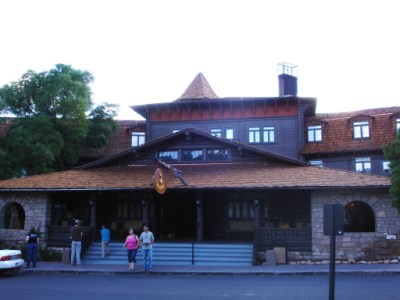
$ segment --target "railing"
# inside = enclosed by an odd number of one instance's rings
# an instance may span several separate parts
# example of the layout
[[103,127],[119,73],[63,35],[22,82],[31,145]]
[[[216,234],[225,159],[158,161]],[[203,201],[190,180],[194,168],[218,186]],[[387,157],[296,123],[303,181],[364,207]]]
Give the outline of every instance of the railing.
[[261,228],[255,231],[255,243],[256,247],[260,250],[272,249],[274,247],[285,247],[287,251],[311,251],[312,246],[311,229],[285,228]]
[[[47,245],[51,247],[71,247],[71,227],[61,226],[48,226],[48,234]],[[81,226],[83,234],[82,245],[82,254],[84,254],[87,249],[93,241],[93,235],[94,231],[92,227],[88,226]]]

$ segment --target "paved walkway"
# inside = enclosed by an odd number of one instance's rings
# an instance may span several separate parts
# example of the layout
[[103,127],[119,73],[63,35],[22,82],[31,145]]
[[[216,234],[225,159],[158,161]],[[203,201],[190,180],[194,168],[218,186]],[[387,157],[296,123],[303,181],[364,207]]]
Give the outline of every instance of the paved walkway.
[[[277,265],[275,266],[234,267],[188,266],[154,266],[152,274],[179,275],[320,275],[329,273],[329,265]],[[73,266],[56,262],[39,262],[37,268],[24,268],[22,272],[55,273],[76,273],[99,274],[143,274],[141,266],[138,266],[136,271],[130,273],[127,265],[91,265]],[[400,264],[336,264],[336,274],[367,275],[400,275]]]

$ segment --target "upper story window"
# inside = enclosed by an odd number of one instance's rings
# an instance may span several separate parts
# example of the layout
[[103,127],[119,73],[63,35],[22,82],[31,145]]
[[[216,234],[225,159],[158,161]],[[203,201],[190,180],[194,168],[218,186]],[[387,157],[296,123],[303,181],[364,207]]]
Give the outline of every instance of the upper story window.
[[396,132],[399,133],[400,131],[400,118],[396,119]]
[[263,142],[268,143],[274,143],[275,141],[275,132],[274,127],[264,127],[263,130]]
[[310,159],[309,164],[314,166],[323,167],[323,161],[321,160],[311,160]]
[[136,147],[141,145],[145,143],[145,133],[143,132],[132,132],[132,136],[131,143],[132,147]]
[[192,149],[190,150],[182,150],[182,161],[202,161],[203,159],[203,150],[201,149]]
[[363,157],[361,158],[356,158],[355,161],[355,168],[356,172],[372,173],[371,172],[371,159],[368,157]]
[[250,127],[249,130],[249,143],[259,143],[261,142],[260,138],[261,136],[260,131],[260,127]]
[[163,151],[159,151],[158,158],[164,161],[178,161],[178,150],[161,150]]
[[382,164],[382,175],[389,176],[391,175],[390,161],[383,161]]
[[229,153],[227,149],[208,149],[207,151],[207,155],[206,159],[209,161],[225,161],[229,160]]
[[356,139],[360,139],[369,138],[370,136],[370,130],[369,123],[368,121],[364,121],[362,122],[354,122],[353,127],[354,138]]
[[221,138],[222,136],[222,130],[220,129],[211,129],[211,135],[217,137]]
[[314,126],[309,126],[307,130],[308,134],[308,142],[321,142],[322,140],[322,128],[320,125],[316,125]]
[[234,139],[234,130],[233,128],[229,128],[225,130],[225,138],[228,139]]

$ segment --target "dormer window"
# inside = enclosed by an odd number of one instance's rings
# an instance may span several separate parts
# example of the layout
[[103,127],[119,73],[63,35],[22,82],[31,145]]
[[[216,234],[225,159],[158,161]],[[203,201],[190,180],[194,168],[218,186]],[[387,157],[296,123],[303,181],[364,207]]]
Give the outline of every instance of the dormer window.
[[363,121],[361,122],[354,122],[353,127],[353,133],[354,139],[362,139],[369,138],[370,136],[370,131],[369,122],[367,121]]
[[308,126],[308,130],[307,128],[308,134],[308,142],[321,142],[322,140],[322,129],[321,125],[317,125],[313,126]]
[[141,145],[145,143],[145,133],[143,132],[132,132],[132,134],[131,143],[132,147],[136,147]]
[[159,151],[159,155],[158,156],[160,160],[165,161],[178,161],[178,150],[161,150],[163,151]]

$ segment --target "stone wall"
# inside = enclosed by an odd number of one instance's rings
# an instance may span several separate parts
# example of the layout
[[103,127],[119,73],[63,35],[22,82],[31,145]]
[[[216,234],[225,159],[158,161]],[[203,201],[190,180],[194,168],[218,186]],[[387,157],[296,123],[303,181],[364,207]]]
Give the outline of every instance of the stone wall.
[[[28,232],[31,227],[40,228],[40,232],[43,233],[41,245],[45,247],[45,243],[47,231],[47,226],[50,222],[50,201],[48,195],[45,193],[24,193],[0,193],[0,238],[8,244],[13,245],[17,244],[24,240]],[[12,203],[17,203],[22,207],[25,217],[23,229],[5,229],[5,221],[4,216],[5,208]]]
[[360,201],[369,205],[373,211],[375,216],[375,232],[348,232],[341,236],[337,237],[336,247],[337,259],[342,260],[367,260],[391,258],[393,255],[390,249],[389,240],[387,240],[385,234],[395,234],[399,238],[400,224],[400,218],[398,213],[391,205],[391,198],[388,193],[384,191],[360,190],[347,190],[342,191],[332,190],[333,191],[313,191],[311,199],[312,237],[312,259],[317,260],[329,259],[329,254],[330,236],[323,236],[323,204],[341,204],[344,206],[353,201]]

